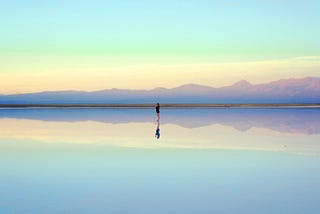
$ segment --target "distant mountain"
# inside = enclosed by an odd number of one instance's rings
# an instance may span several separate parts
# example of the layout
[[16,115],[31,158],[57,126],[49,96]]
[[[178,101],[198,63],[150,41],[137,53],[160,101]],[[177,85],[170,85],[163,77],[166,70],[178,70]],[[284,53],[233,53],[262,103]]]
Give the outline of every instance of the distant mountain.
[[0,95],[0,104],[51,104],[56,103],[63,104],[68,103],[73,104],[77,103],[79,104],[90,103],[94,104],[107,103],[152,103],[156,102],[167,103],[320,103],[320,78],[312,77],[297,79],[283,79],[269,83],[253,85],[244,80],[238,82],[232,85],[218,88],[194,84],[188,84],[169,89],[165,88],[157,88],[150,90],[109,89],[90,92],[82,91],[52,91],[35,93],[31,93],[8,95]]

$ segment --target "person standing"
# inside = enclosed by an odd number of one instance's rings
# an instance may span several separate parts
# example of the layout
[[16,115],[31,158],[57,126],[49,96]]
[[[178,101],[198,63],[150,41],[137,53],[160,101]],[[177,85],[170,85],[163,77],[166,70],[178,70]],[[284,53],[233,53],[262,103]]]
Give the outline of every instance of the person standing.
[[160,117],[160,105],[161,104],[157,103],[155,109],[156,109],[157,117],[158,118],[157,121],[159,121]]

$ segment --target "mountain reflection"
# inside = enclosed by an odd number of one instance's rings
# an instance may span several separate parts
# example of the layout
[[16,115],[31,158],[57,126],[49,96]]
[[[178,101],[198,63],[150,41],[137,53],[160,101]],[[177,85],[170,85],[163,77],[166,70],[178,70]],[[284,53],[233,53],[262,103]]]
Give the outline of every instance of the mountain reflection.
[[[244,132],[254,127],[268,129],[284,133],[301,133],[310,135],[320,133],[320,109],[314,108],[311,109],[303,108],[240,108],[220,109],[163,109],[162,114],[162,124],[172,124],[187,128],[196,128],[218,124],[226,126],[230,126],[240,131]],[[115,124],[136,122],[150,122],[154,121],[154,113],[153,109],[0,109],[0,118],[7,118],[26,119],[46,121],[60,121],[69,122],[92,121]]]

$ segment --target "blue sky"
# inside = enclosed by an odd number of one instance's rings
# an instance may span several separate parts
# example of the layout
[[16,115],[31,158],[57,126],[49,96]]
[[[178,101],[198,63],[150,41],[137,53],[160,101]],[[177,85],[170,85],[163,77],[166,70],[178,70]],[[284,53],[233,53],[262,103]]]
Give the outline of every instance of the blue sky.
[[[0,3],[0,59],[1,79],[8,93],[44,89],[48,83],[41,85],[45,78],[56,79],[49,88],[65,88],[67,83],[59,85],[59,80],[68,79],[71,87],[91,90],[93,85],[109,87],[148,88],[162,86],[171,87],[194,80],[199,84],[219,85],[228,84],[241,78],[256,82],[275,79],[315,75],[318,65],[304,63],[296,65],[296,58],[311,58],[318,63],[320,54],[320,1],[311,0],[301,1],[276,0],[254,1],[249,0],[229,1],[188,0],[184,1],[171,0],[157,1],[108,1],[60,0],[42,1],[38,0],[22,1],[13,0]],[[272,65],[271,76],[259,75],[267,70],[268,66],[264,64],[248,71],[241,65],[235,69],[232,63],[246,63],[256,61],[281,61],[278,66]],[[229,62],[232,69],[224,70],[225,76],[220,73],[212,76],[217,69],[215,63]],[[70,84],[75,75],[90,79],[85,87]],[[155,70],[160,81],[153,81],[148,77],[150,73],[154,74]],[[145,79],[138,78],[131,82],[125,77],[144,75]],[[200,70],[203,64],[211,64],[215,69]],[[282,60],[292,61],[283,72]],[[186,70],[185,75],[175,69],[174,65]],[[96,84],[103,78],[111,79],[116,76],[114,80]],[[29,85],[21,80],[26,77],[33,79]],[[174,76],[161,75],[167,71],[173,72]],[[199,69],[193,69],[188,64],[199,65]],[[293,67],[291,74],[286,72]],[[153,70],[145,70],[151,66]],[[170,79],[177,79],[176,83]]]
[[38,1],[33,0],[25,2],[17,1],[8,1],[2,5],[1,21],[2,52],[42,52],[108,54],[137,55],[146,55],[150,54],[161,55],[191,55],[216,56],[223,55],[234,58],[246,56],[279,57],[310,55],[318,55],[320,50],[320,17],[319,13],[320,5],[319,1],[234,1],[192,1],[68,1]]

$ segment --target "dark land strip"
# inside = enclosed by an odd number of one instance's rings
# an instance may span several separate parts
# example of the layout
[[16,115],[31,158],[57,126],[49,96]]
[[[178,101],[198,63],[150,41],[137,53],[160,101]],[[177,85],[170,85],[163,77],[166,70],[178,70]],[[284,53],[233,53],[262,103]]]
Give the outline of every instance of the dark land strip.
[[[288,104],[268,103],[245,104],[208,104],[202,103],[204,104],[161,104],[161,108],[320,108],[320,103],[306,103],[302,104],[298,103],[297,104],[293,103]],[[154,108],[156,104],[0,104],[0,108]]]

